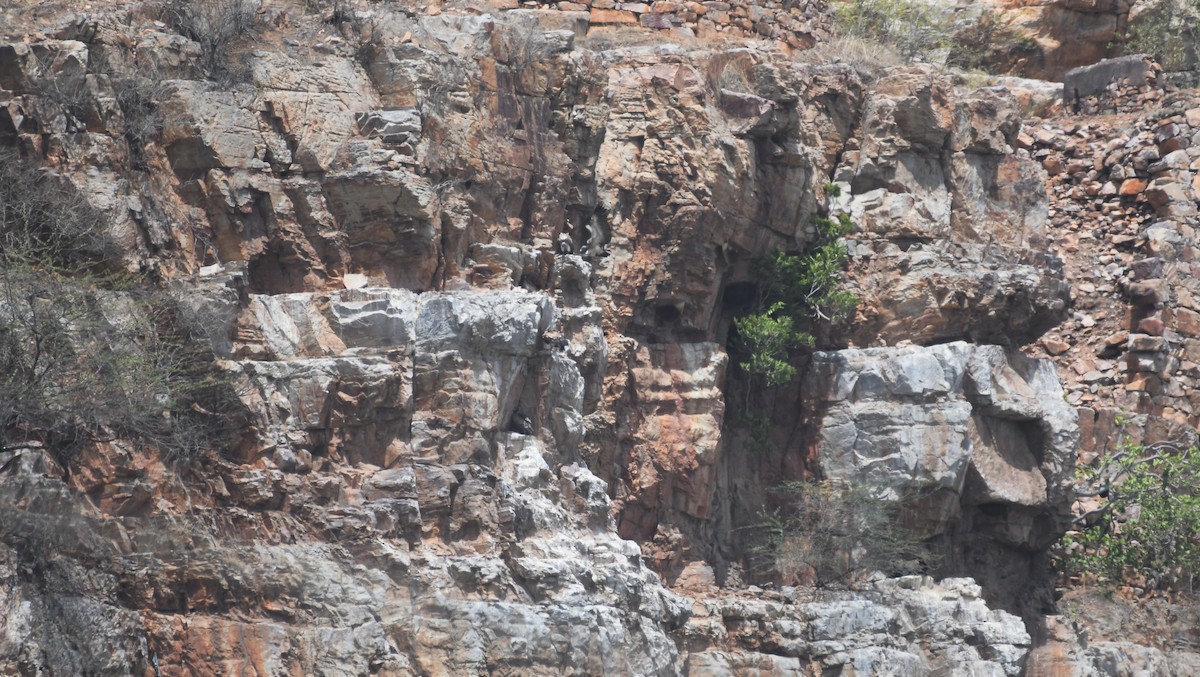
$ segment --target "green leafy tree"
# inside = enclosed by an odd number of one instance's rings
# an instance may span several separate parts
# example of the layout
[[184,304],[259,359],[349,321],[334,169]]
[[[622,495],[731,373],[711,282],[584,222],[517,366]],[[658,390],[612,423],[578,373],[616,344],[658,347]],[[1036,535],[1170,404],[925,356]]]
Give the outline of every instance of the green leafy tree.
[[804,253],[792,254],[776,250],[754,260],[755,280],[758,291],[758,309],[734,320],[739,345],[746,355],[741,365],[751,376],[761,378],[771,387],[787,383],[795,376],[796,369],[791,360],[792,350],[814,344],[814,336],[804,329],[818,322],[837,322],[846,318],[856,307],[857,301],[853,295],[839,287],[841,273],[847,258],[847,249],[840,237],[853,228],[848,216],[842,213],[837,219],[820,218],[816,220],[817,238]]
[[1147,446],[1125,443],[1113,453],[1099,457],[1092,463],[1078,468],[1079,496],[1099,498],[1100,506],[1076,517],[1074,529],[1065,535],[1058,547],[1061,566],[1068,575],[1094,574],[1103,582],[1114,585],[1137,580],[1150,589],[1192,589],[1200,572],[1200,450],[1194,447],[1183,448],[1163,443]]
[[749,373],[764,378],[767,384],[773,386],[789,382],[795,376],[796,368],[789,360],[791,349],[803,345],[812,345],[812,336],[797,329],[795,318],[787,312],[787,306],[782,302],[776,302],[764,311],[734,319],[739,338],[749,355],[743,366]]

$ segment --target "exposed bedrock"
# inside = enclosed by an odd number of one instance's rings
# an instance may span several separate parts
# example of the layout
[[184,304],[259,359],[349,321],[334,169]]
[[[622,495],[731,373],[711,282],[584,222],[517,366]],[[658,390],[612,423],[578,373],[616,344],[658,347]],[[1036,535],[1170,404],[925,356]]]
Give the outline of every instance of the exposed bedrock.
[[[1041,591],[1037,558],[1059,528],[1075,428],[1052,368],[1017,351],[1063,318],[1070,304],[1060,265],[1040,245],[1047,211],[1039,165],[1013,153],[1019,112],[1005,89],[956,90],[936,71],[907,67],[869,84],[843,64],[814,64],[773,49],[666,43],[614,46],[589,33],[586,18],[538,11],[412,17],[379,9],[388,38],[360,52],[336,40],[298,49],[283,20],[245,54],[243,81],[224,86],[200,80],[198,45],[127,12],[68,22],[36,40],[0,49],[0,143],[35,155],[110,215],[126,268],[168,283],[208,338],[239,398],[236,442],[185,471],[127,440],[105,440],[61,463],[37,443],[0,452],[4,509],[13,516],[0,550],[0,673],[193,674],[745,674],[845,674],[886,668],[910,676],[948,668],[989,675],[1019,673],[1032,636],[1008,610],[1027,613],[1014,596]],[[774,484],[815,474],[941,487],[923,525],[949,551],[945,573],[979,579],[883,581],[826,601],[755,587],[745,564],[751,524]],[[802,379],[773,393],[764,412],[774,423],[768,449],[752,452],[741,430],[728,326],[754,299],[752,261],[773,248],[799,252],[813,237],[812,219],[832,208],[854,216],[848,284],[862,300],[853,323],[826,332]],[[115,104],[120,78],[152,67],[161,77],[161,131],[135,149],[127,133],[138,120]],[[87,83],[84,105],[67,105],[39,89],[43,70]]]
[[1068,525],[1074,455],[1079,439],[1076,411],[1065,401],[1052,361],[1029,358],[1015,350],[956,342],[937,346],[836,351],[815,354],[806,399],[818,424],[816,452],[824,477],[879,485],[898,495],[916,495],[919,507],[910,518],[921,533],[940,539],[947,548],[941,568],[946,572],[969,573],[983,584],[988,600],[1030,618],[1053,609],[1050,584],[1042,568],[1044,551]]
[[1063,320],[1069,305],[1069,292],[1059,260],[1045,254],[1047,206],[1044,172],[1035,162],[1012,154],[1020,123],[1014,98],[1003,88],[980,89],[964,97],[935,76],[906,73],[875,82],[863,114],[862,131],[835,169],[834,177],[843,190],[838,203],[852,215],[861,232],[853,246],[851,275],[861,299],[860,312],[850,332],[857,345],[893,344],[904,340],[925,344],[957,340],[1008,345],[1026,345]]

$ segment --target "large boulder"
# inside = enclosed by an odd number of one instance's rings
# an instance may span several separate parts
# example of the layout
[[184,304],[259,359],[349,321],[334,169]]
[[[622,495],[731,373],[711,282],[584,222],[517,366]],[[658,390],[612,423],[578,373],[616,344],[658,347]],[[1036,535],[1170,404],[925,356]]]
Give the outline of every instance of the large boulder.
[[942,533],[958,519],[961,510],[987,505],[986,510],[1009,509],[1014,521],[995,533],[1012,544],[1035,549],[1058,533],[1034,528],[1033,515],[1059,512],[1067,499],[1075,444],[1079,440],[1075,412],[1064,400],[1053,363],[999,347],[956,342],[927,347],[905,347],[819,352],[813,356],[812,375],[806,384],[817,427],[817,455],[824,477],[852,482],[876,484],[898,495],[906,490],[941,489],[954,496],[943,515],[930,517],[929,533]]

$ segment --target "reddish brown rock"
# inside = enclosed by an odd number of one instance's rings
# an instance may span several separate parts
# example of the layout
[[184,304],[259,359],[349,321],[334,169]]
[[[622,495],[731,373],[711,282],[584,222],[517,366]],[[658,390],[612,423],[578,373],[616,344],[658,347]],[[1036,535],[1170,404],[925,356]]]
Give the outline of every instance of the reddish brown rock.
[[599,9],[594,7],[590,10],[589,19],[590,23],[596,25],[634,25],[638,24],[638,16],[632,12],[608,9]]
[[1128,342],[1129,336],[1129,331],[1120,331],[1110,335],[1104,340],[1105,345],[1111,347],[1119,347],[1124,348]]
[[1200,336],[1200,313],[1184,308],[1175,308],[1171,313],[1171,317],[1168,323],[1177,331],[1188,336]]
[[1153,316],[1144,318],[1137,323],[1137,331],[1154,336],[1161,336],[1163,331],[1164,324],[1160,316]]
[[1139,194],[1147,188],[1148,182],[1142,179],[1132,178],[1123,181],[1120,186],[1119,191],[1119,195],[1126,197],[1131,197]]
[[1072,345],[1069,342],[1043,337],[1039,342],[1048,355],[1060,355],[1068,351]]

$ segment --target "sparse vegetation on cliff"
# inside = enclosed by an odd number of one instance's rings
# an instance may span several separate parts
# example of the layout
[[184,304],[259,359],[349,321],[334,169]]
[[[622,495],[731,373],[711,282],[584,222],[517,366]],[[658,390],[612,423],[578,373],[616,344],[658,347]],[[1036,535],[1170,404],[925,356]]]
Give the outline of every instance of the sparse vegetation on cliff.
[[1130,16],[1122,47],[1126,54],[1146,53],[1151,55],[1168,71],[1184,70],[1196,62],[1196,45],[1200,37],[1200,0],[1160,0],[1155,3],[1147,4],[1143,10]]
[[[882,65],[887,59],[880,59],[878,52],[887,50],[904,61],[930,61],[969,71],[1006,72],[1018,61],[1038,53],[1039,47],[1036,41],[1021,25],[1015,15],[996,9],[985,9],[974,18],[966,19],[956,16],[954,9],[918,0],[846,0],[834,4],[835,25],[843,43],[856,42],[876,52],[875,57],[864,60]],[[865,61],[859,56],[851,55],[852,61]]]
[[762,534],[759,544],[752,549],[752,555],[763,569],[773,572],[783,580],[823,587],[849,583],[856,577],[879,571],[892,575],[917,573],[930,565],[932,555],[922,541],[903,526],[899,518],[906,503],[892,499],[887,487],[836,482],[799,481],[787,483],[774,490],[784,499],[781,507],[760,512],[760,522],[754,526]]
[[970,71],[1006,71],[1019,59],[1037,54],[1039,49],[1037,42],[1029,35],[1024,32],[1013,16],[996,10],[987,10],[975,22],[957,30],[949,44],[948,65]]
[[769,387],[788,383],[795,375],[797,370],[791,359],[793,349],[814,344],[814,336],[807,330],[816,322],[839,322],[854,310],[858,299],[839,287],[840,274],[847,257],[847,250],[840,237],[853,228],[848,216],[842,214],[835,218],[816,219],[817,238],[807,250],[797,255],[776,250],[755,260],[754,267],[758,296],[756,310],[734,320],[739,346],[746,355],[741,366],[754,378],[762,378]]
[[104,215],[89,204],[63,179],[40,170],[11,151],[0,151],[0,261],[6,269],[16,265],[40,265],[63,269],[77,269],[102,260],[114,252],[116,246],[106,237]]
[[1098,457],[1093,463],[1079,467],[1078,474],[1081,498],[1095,500],[1099,503],[1076,518],[1076,527],[1065,536],[1059,547],[1060,561],[1066,574],[1088,578],[1107,586],[1130,584],[1147,591],[1162,589],[1194,590],[1200,563],[1200,450],[1161,443],[1144,447],[1128,443],[1120,446],[1116,452]]
[[160,106],[169,95],[170,85],[159,73],[152,72],[148,74],[138,73],[110,76],[114,99],[121,111],[123,119],[123,136],[128,144],[131,154],[131,161],[135,169],[147,169],[146,147],[161,134],[164,123]]
[[919,0],[848,0],[834,4],[834,23],[839,34],[892,49],[901,56],[907,59],[919,58],[950,45],[953,23],[948,13],[939,6]]
[[237,42],[251,33],[258,25],[261,0],[172,0],[163,7],[163,20],[181,35],[196,42],[201,49],[200,64],[211,79],[221,82],[227,82],[243,79],[243,74],[235,67],[230,50]]
[[170,456],[188,456],[214,442],[223,426],[218,412],[227,400],[227,388],[209,368],[212,356],[190,333],[169,294],[104,267],[115,246],[108,238],[104,214],[88,205],[66,180],[43,171],[11,152],[0,155],[0,442],[0,450],[37,442],[65,460],[86,443],[111,435],[150,442]]

